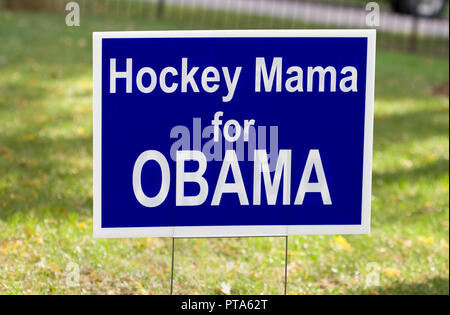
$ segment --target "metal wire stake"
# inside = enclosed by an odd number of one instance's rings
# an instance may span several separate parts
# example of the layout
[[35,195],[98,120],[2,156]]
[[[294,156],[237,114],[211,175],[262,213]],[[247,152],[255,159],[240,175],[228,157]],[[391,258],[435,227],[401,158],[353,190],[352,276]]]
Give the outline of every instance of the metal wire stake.
[[173,293],[173,283],[174,265],[174,261],[175,243],[175,239],[176,238],[172,237],[172,251],[171,268],[171,272],[170,289],[170,295],[174,294]]
[[284,295],[288,294],[287,293],[287,274],[288,256],[288,237],[286,234],[285,239],[285,276],[284,291]]

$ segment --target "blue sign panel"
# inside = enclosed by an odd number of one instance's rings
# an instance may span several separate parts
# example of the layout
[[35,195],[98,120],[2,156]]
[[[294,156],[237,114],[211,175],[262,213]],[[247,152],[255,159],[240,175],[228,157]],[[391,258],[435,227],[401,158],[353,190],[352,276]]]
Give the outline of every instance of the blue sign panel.
[[368,233],[370,228],[370,209],[374,82],[375,30],[349,30],[345,31],[210,31],[168,32],[116,32],[94,33],[94,235],[98,237],[191,236],[241,236],[307,234]]

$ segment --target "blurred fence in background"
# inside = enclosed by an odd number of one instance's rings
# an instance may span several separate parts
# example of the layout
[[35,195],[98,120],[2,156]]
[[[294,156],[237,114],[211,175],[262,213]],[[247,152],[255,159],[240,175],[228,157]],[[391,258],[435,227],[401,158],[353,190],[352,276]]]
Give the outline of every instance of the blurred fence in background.
[[[160,19],[174,25],[180,29],[306,29],[329,28],[374,28],[378,29],[377,42],[378,48],[413,52],[447,57],[449,52],[449,25],[448,0],[381,0],[372,2],[361,0],[197,0],[77,0],[82,18],[103,15],[108,18],[121,17],[145,19]],[[3,0],[3,8],[14,10],[50,10],[66,14],[65,7],[69,0]],[[379,7],[379,15],[375,16]],[[428,14],[432,17],[422,17]]]

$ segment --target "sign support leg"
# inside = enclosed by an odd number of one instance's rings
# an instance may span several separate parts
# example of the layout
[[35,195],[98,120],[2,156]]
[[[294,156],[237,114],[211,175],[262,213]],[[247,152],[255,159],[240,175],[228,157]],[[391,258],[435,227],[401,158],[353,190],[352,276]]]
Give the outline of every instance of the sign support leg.
[[172,237],[172,250],[171,267],[171,271],[170,288],[170,295],[174,294],[173,293],[173,283],[174,265],[174,261],[175,243],[175,239],[176,238]]
[[288,261],[288,237],[286,234],[285,239],[285,273],[284,278],[285,276],[284,291],[284,295],[288,294],[287,293],[287,273]]

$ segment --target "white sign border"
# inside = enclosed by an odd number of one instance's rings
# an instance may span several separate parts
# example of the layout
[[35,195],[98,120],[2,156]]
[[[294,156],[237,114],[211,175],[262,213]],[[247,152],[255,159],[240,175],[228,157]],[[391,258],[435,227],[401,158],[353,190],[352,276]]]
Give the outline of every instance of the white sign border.
[[[93,32],[93,234],[95,238],[162,237],[223,237],[306,235],[323,234],[327,235],[340,234],[370,234],[371,194],[372,176],[373,136],[375,69],[376,29],[362,29],[360,30],[247,30],[169,31]],[[102,77],[102,38],[207,38],[209,37],[323,37],[364,37],[368,39],[367,54],[365,114],[363,169],[362,214],[361,225],[273,225],[239,226],[200,226],[166,227],[114,228],[102,228],[101,223],[101,132]]]

